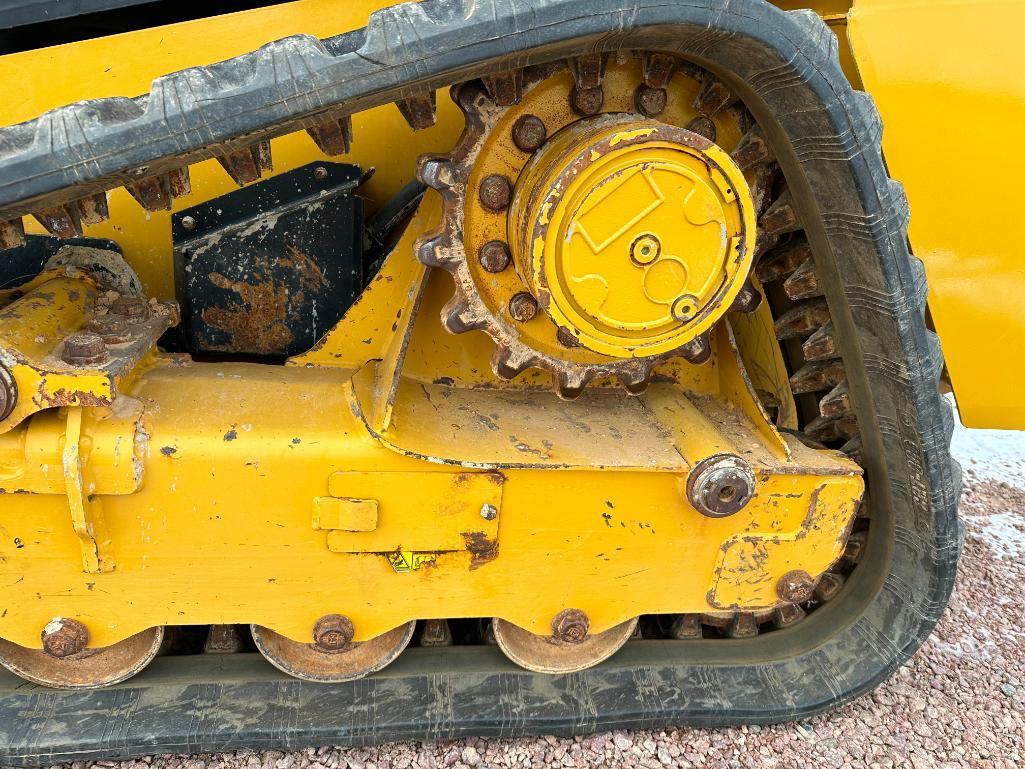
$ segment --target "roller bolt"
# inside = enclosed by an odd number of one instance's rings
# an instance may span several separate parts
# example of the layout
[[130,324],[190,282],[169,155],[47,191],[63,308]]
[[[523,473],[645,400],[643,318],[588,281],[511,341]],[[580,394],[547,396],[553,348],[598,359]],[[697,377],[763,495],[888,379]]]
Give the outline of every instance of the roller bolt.
[[528,293],[524,292],[520,292],[513,296],[509,304],[509,311],[512,318],[520,322],[527,322],[534,318],[538,309],[538,305],[536,299]]
[[796,604],[808,602],[814,596],[815,581],[805,570],[792,570],[783,575],[779,580],[776,587],[778,596],[785,601]]
[[126,317],[131,321],[136,321],[145,319],[149,314],[149,308],[146,300],[140,297],[119,297],[110,307],[112,313]]
[[568,644],[578,644],[584,641],[588,635],[589,625],[589,619],[585,613],[578,609],[570,608],[561,611],[554,617],[551,624],[552,636],[557,641]]
[[716,518],[729,516],[741,510],[753,497],[755,489],[755,476],[748,464],[741,458],[734,455],[724,454],[708,458],[698,463],[687,480],[687,497],[692,506],[705,516]]
[[70,335],[65,339],[62,354],[62,359],[65,363],[76,366],[99,365],[106,361],[107,357],[106,347],[103,338],[99,335],[90,331],[84,331]]
[[658,115],[665,109],[667,101],[667,94],[665,89],[659,88],[655,88],[642,84],[638,88],[635,94],[635,104],[639,113],[647,117],[652,117]]
[[89,633],[85,625],[74,619],[55,618],[46,625],[41,634],[43,649],[48,655],[60,659],[78,654],[85,650],[89,640]]
[[526,114],[517,119],[512,128],[512,137],[515,145],[523,152],[531,153],[538,149],[543,144],[547,137],[547,132],[544,122],[536,115]]
[[107,314],[93,317],[86,326],[87,330],[100,336],[105,344],[121,344],[126,342],[130,339],[128,319],[123,316],[115,314]]
[[505,176],[494,174],[484,178],[479,189],[479,197],[483,206],[489,210],[497,212],[504,211],[510,203],[512,188],[510,181]]
[[574,112],[582,116],[588,116],[596,114],[601,111],[604,100],[604,96],[601,87],[587,88],[578,88],[574,87],[570,95],[570,105]]
[[504,242],[497,240],[492,240],[482,246],[478,253],[478,258],[480,263],[484,270],[490,273],[499,273],[505,270],[510,263],[511,259],[509,248]]
[[354,636],[354,627],[351,619],[343,615],[332,614],[319,618],[313,628],[314,647],[319,651],[327,653],[333,653],[348,650]]

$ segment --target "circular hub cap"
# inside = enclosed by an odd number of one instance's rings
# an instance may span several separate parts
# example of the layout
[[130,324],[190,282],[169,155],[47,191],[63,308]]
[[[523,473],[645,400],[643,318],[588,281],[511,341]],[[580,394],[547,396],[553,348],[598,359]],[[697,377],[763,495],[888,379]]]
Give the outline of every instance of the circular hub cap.
[[590,350],[614,357],[643,357],[675,350],[712,326],[731,306],[750,270],[755,233],[754,207],[746,180],[726,153],[706,139],[684,129],[622,114],[607,114],[577,122],[554,135],[531,159],[516,183],[509,219],[509,237],[520,274],[554,321]]

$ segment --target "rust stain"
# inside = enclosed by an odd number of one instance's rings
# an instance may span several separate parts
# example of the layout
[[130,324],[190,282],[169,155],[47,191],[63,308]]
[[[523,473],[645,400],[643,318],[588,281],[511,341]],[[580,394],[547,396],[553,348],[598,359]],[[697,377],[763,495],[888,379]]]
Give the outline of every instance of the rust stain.
[[498,554],[498,541],[489,539],[484,532],[475,531],[471,532],[461,532],[467,549],[471,554],[470,570],[474,570],[488,563],[496,558]]

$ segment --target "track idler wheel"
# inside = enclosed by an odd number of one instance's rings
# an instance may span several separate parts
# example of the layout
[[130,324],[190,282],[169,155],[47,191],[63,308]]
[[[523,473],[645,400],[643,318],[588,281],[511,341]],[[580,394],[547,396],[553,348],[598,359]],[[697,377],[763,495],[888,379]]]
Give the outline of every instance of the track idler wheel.
[[159,652],[164,638],[164,629],[160,627],[151,628],[107,647],[91,648],[87,646],[88,634],[83,625],[75,620],[54,620],[42,631],[44,649],[29,649],[0,638],[0,665],[24,679],[48,687],[62,689],[86,689],[99,688],[122,682],[143,670]]
[[411,641],[416,624],[414,620],[366,641],[352,641],[353,627],[349,618],[339,615],[329,615],[318,620],[314,627],[312,644],[294,641],[265,627],[253,624],[251,628],[253,639],[259,651],[276,668],[296,678],[315,682],[336,683],[358,679],[382,669],[396,659]]
[[552,621],[552,634],[547,636],[535,634],[496,617],[492,624],[495,639],[502,652],[512,661],[521,667],[536,672],[555,674],[573,673],[596,665],[613,656],[633,635],[638,625],[638,618],[631,619],[600,633],[590,634],[586,615],[575,609],[568,609],[559,613]]

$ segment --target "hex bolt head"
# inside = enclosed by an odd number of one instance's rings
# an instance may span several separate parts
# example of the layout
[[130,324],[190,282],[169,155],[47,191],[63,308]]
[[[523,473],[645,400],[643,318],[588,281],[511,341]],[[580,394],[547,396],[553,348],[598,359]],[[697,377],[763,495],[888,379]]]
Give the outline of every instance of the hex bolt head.
[[552,636],[557,641],[568,644],[580,644],[587,638],[589,627],[589,619],[583,611],[573,608],[569,608],[561,611],[554,617],[551,624]]
[[120,315],[110,313],[93,317],[86,326],[87,330],[100,336],[106,344],[121,344],[126,342],[130,339],[128,319]]
[[747,462],[738,456],[730,454],[722,454],[707,458],[696,465],[687,479],[686,490],[688,500],[692,506],[705,516],[716,518],[729,516],[741,510],[754,495],[756,480],[753,472]]
[[546,127],[541,118],[531,114],[526,114],[517,119],[512,128],[512,138],[515,145],[523,152],[531,153],[541,147],[547,137]]
[[601,111],[604,101],[604,95],[601,87],[587,88],[582,89],[574,87],[570,95],[570,106],[575,113],[582,116],[587,116],[594,115]]
[[43,649],[46,654],[59,659],[65,658],[80,653],[86,649],[89,639],[89,633],[84,624],[76,620],[57,617],[50,621],[44,628],[41,634]]
[[65,363],[76,366],[99,365],[106,361],[107,357],[106,347],[103,338],[99,335],[90,331],[82,331],[70,335],[65,339],[61,357]]
[[322,617],[316,621],[313,630],[314,647],[319,651],[327,653],[335,653],[349,650],[354,634],[354,625],[348,617],[338,614],[330,614]]
[[639,113],[647,117],[653,117],[663,112],[667,103],[667,93],[665,89],[661,88],[653,88],[645,84],[641,84],[637,89],[635,93],[635,104]]
[[184,216],[181,220],[181,224],[184,230],[190,231],[194,229],[196,225],[196,221],[194,217],[190,216]]
[[144,319],[149,316],[149,309],[147,301],[140,297],[121,297],[114,301],[110,308],[111,312],[125,317],[132,321],[136,321]]
[[484,270],[490,273],[499,273],[505,270],[511,262],[511,255],[507,244],[499,240],[493,240],[484,244],[478,251],[478,258],[480,263]]
[[480,514],[483,519],[490,521],[497,519],[498,511],[494,504],[486,503],[481,506]]
[[815,581],[808,572],[801,570],[793,570],[784,574],[779,580],[776,587],[777,595],[784,601],[797,604],[804,603],[810,600],[814,596]]
[[326,168],[322,166],[317,166],[313,172],[314,178],[317,180],[325,180],[328,176],[328,172]]
[[538,304],[536,299],[527,292],[521,292],[514,295],[510,301],[509,306],[509,311],[512,318],[517,321],[522,322],[527,322],[534,318],[538,310]]
[[0,420],[6,419],[14,409],[17,401],[17,386],[15,381],[9,371],[0,363]]
[[507,178],[499,174],[493,174],[484,178],[480,185],[479,192],[480,203],[487,209],[496,212],[504,211],[510,203],[512,192],[512,185]]

